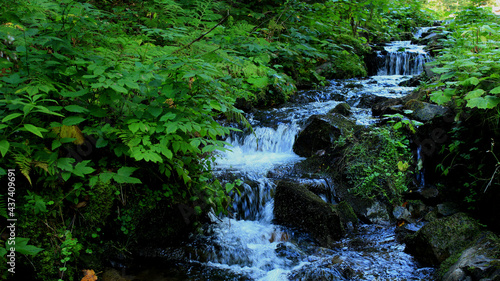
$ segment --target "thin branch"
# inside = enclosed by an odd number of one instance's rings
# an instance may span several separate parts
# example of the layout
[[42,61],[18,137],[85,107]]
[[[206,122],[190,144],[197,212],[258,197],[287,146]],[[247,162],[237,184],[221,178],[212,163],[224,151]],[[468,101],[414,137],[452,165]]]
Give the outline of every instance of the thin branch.
[[174,53],[176,53],[189,47],[194,43],[201,40],[202,39],[216,28],[219,26],[230,16],[229,11],[228,11],[227,15],[213,27],[208,31],[203,34],[196,39],[191,42],[187,45],[175,51]]

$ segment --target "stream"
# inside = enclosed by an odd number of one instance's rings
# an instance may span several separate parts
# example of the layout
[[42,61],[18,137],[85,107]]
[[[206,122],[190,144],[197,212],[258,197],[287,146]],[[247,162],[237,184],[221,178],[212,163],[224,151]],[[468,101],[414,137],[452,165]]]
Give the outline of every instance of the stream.
[[[304,159],[295,154],[292,149],[295,139],[309,116],[316,114],[325,114],[341,102],[346,102],[350,105],[357,124],[369,126],[379,121],[371,115],[370,104],[378,98],[395,98],[407,95],[414,88],[399,86],[399,83],[422,71],[424,63],[430,60],[422,46],[411,45],[410,41],[399,41],[387,45],[384,52],[379,53],[379,69],[377,75],[362,79],[331,81],[331,85],[317,90],[302,91],[281,107],[267,110],[258,110],[246,116],[254,128],[255,134],[234,134],[226,140],[231,146],[229,151],[220,154],[216,163],[216,175],[221,181],[239,179],[243,182],[239,194],[234,192],[230,215],[211,218],[216,223],[205,227],[204,233],[192,237],[191,242],[181,251],[180,258],[171,258],[169,265],[161,264],[157,270],[164,278],[159,280],[432,280],[435,269],[420,266],[410,255],[404,252],[404,245],[395,240],[395,225],[362,224],[349,230],[347,235],[329,248],[321,248],[307,233],[273,224],[273,197],[276,179],[291,178],[296,181],[306,181],[329,188],[334,194],[335,184],[321,179],[313,179],[294,173],[293,165]],[[322,198],[327,202],[335,204],[333,197],[327,194]],[[172,256],[174,251],[170,249],[165,252],[165,256]]]

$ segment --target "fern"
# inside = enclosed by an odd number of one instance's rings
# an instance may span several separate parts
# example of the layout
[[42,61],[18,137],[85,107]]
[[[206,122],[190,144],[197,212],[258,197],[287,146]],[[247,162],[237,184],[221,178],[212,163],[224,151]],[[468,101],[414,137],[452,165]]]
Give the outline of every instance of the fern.
[[26,178],[29,182],[31,186],[32,184],[31,179],[29,175],[31,168],[32,160],[26,156],[21,154],[17,154],[13,157],[15,158],[15,162],[19,168],[21,172]]

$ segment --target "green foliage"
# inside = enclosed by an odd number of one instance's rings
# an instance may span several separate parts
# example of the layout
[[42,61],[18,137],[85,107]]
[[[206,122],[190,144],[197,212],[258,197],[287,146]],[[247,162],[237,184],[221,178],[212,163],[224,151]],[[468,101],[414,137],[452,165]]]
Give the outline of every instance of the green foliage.
[[471,7],[458,14],[455,22],[450,25],[450,29],[455,31],[449,34],[448,38],[444,43],[448,48],[444,50],[442,55],[433,63],[436,67],[431,70],[440,75],[439,80],[429,86],[436,89],[431,95],[431,100],[439,104],[446,104],[450,103],[459,108],[495,109],[500,103],[500,78],[498,74],[500,69],[496,62],[500,57],[500,52],[496,46],[499,39],[500,24],[496,18],[481,8]]
[[[234,184],[223,185],[212,177],[211,171],[216,151],[226,149],[224,139],[233,129],[224,127],[218,122],[222,117],[249,126],[241,111],[234,106],[236,100],[260,106],[283,104],[301,86],[321,85],[326,79],[314,70],[327,61],[336,63],[334,77],[343,78],[366,75],[362,57],[370,51],[369,43],[359,32],[378,33],[382,20],[377,14],[388,9],[384,1],[288,1],[284,4],[278,1],[255,1],[246,4],[211,0],[176,1],[170,0],[141,1],[87,1],[21,0],[0,6],[0,121],[0,175],[6,175],[6,167],[17,169],[16,184],[27,187],[17,191],[20,237],[29,237],[34,245],[44,249],[34,262],[37,276],[44,280],[54,279],[75,280],[80,264],[97,269],[113,252],[127,253],[130,246],[138,241],[138,223],[161,204],[173,209],[179,204],[193,208],[194,224],[211,210],[220,213],[226,211]],[[101,236],[105,228],[122,230],[108,237]]]
[[375,198],[384,199],[393,204],[400,204],[402,199],[402,192],[407,191],[410,178],[408,168],[411,161],[411,152],[409,148],[409,141],[402,133],[389,127],[379,127],[365,133],[357,138],[352,137],[350,147],[346,148],[345,172],[352,187],[349,191],[359,196],[367,198]]

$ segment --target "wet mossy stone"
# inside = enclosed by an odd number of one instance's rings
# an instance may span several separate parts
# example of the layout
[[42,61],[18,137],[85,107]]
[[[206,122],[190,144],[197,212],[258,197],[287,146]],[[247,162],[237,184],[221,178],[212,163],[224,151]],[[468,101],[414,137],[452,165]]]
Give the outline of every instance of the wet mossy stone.
[[438,265],[445,260],[456,253],[461,251],[470,245],[473,240],[481,231],[481,227],[479,223],[464,213],[458,213],[453,216],[437,219],[425,225],[416,233],[407,239],[405,251],[415,256],[417,260],[426,265]]
[[442,281],[467,280],[500,280],[500,238],[496,235],[490,232],[484,232],[474,243],[473,245],[462,252],[459,252],[442,263],[440,267],[440,274],[443,275]]
[[342,103],[340,103],[333,108],[333,109],[329,111],[329,114],[336,114],[334,113],[340,114],[344,116],[351,116],[352,114],[350,105],[344,102]]
[[329,247],[334,242],[340,239],[345,233],[340,214],[336,206],[325,202],[318,196],[299,183],[284,180],[277,183],[274,207],[274,212],[275,222],[284,225],[298,228],[309,233],[322,247]]

